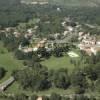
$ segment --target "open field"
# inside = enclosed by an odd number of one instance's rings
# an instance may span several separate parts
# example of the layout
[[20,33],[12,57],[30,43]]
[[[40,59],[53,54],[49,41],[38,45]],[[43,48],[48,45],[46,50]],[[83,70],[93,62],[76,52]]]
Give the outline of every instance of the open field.
[[[54,70],[61,68],[67,68],[69,71],[70,73],[74,68],[75,70],[75,66],[72,64],[71,64],[70,60],[72,59],[76,61],[80,60],[80,57],[78,57],[72,58],[67,55],[69,54],[65,54],[63,57],[59,57],[59,58],[53,56],[49,58],[51,59],[47,59],[41,62],[42,64],[48,67],[48,69],[56,69]],[[74,52],[80,56],[80,54],[78,50],[74,50],[73,48],[73,52]]]
[[74,65],[70,63],[70,57],[66,55],[65,56],[58,58],[52,56],[51,58],[46,60],[41,63],[49,68],[47,69],[54,69],[65,68],[69,68],[67,69],[72,70],[74,67]]
[[20,69],[21,69],[22,65],[23,67],[22,61],[19,61],[14,58],[13,53],[10,52],[10,53],[4,48],[2,43],[0,41],[0,67],[4,67],[7,72],[6,73],[5,77],[1,80],[0,79],[0,83],[4,81],[10,77],[13,70]]

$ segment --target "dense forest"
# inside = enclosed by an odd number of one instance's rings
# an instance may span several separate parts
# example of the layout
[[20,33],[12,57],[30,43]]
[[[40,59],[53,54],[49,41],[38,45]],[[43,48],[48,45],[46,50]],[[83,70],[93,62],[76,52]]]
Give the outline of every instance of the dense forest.
[[48,3],[57,5],[70,6],[78,6],[82,7],[83,6],[88,7],[86,6],[91,7],[96,7],[100,5],[100,1],[98,0],[93,1],[95,0],[23,0],[21,1],[30,2],[50,2]]
[[[32,18],[37,17],[43,17],[43,15],[45,19],[46,16],[51,16],[55,17],[59,16],[63,18],[65,16],[69,16],[73,18],[73,19],[81,22],[85,22],[89,23],[98,24],[100,25],[100,14],[99,12],[100,8],[98,7],[74,7],[76,8],[72,7],[67,7],[69,6],[63,7],[57,6],[50,4],[42,6],[38,5],[28,5],[22,4],[21,5],[20,0],[12,0],[12,3],[11,0],[0,0],[0,25],[4,27],[12,26],[16,26],[19,22],[25,22]],[[61,8],[61,12],[57,12],[57,7],[60,7]]]
[[29,12],[28,14],[29,9],[28,11],[28,7],[20,4],[20,0],[0,0],[0,25],[5,27],[8,26],[14,26],[19,22],[23,22],[24,20],[24,22],[28,20],[28,19],[32,17],[32,13],[31,16]]

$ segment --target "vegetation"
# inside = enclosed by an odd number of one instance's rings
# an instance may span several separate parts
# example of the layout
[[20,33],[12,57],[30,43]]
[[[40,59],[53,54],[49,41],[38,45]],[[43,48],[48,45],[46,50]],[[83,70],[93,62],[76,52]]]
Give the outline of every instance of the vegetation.
[[[3,27],[14,26],[18,25],[19,22],[26,22],[30,19],[34,17],[35,18],[41,17],[42,18],[47,19],[48,16],[51,16],[51,19],[54,18],[58,19],[53,22],[53,23],[47,24],[45,28],[44,26],[45,24],[41,23],[43,24],[42,27],[40,22],[40,29],[44,30],[45,32],[43,33],[46,33],[46,30],[49,31],[51,26],[55,31],[57,30],[61,31],[62,30],[60,26],[58,28],[59,22],[58,20],[60,15],[61,18],[61,16],[63,17],[69,15],[74,19],[79,21],[81,22],[85,22],[89,23],[98,24],[100,25],[100,21],[99,16],[100,18],[99,10],[99,6],[97,7],[93,6],[95,7],[82,7],[82,6],[80,7],[76,6],[76,8],[75,8],[71,6],[67,6],[63,7],[55,5],[50,4],[46,5],[44,5],[44,7],[40,5],[39,4],[39,8],[37,5],[31,5],[33,6],[29,5],[22,4],[21,5],[20,0],[11,0],[13,1],[5,0],[2,1],[0,1],[0,25]],[[98,1],[95,2],[97,3],[92,2],[93,1],[88,0],[88,2],[91,2],[94,4],[92,5],[99,5]],[[87,3],[87,1],[82,0],[83,1],[80,1],[83,6],[84,3],[82,2],[86,2],[85,5],[87,4],[91,5],[91,3]],[[60,7],[61,8],[61,12],[59,12],[57,11],[57,7]],[[79,2],[79,0],[74,0],[76,1],[75,2]],[[73,3],[70,4],[74,4],[73,2],[74,2],[75,1],[70,1]],[[64,0],[64,2],[68,2],[66,1]],[[53,27],[54,25],[56,27]],[[61,0],[57,1],[58,2]],[[66,4],[68,3],[63,3]],[[55,21],[57,21],[56,22],[55,24]],[[62,0],[61,2],[63,2]],[[51,25],[53,24],[53,26]],[[80,3],[79,4],[80,6]]]
[[[63,22],[64,17],[70,15],[70,17],[77,21],[84,24],[84,22],[89,23],[96,24],[100,25],[100,21],[99,16],[100,18],[99,8],[96,3],[96,7],[90,8],[88,7],[84,8],[76,7],[78,8],[70,7],[62,7],[57,5],[53,5],[49,4],[44,6],[39,5],[30,5],[20,4],[19,0],[15,0],[10,3],[10,1],[8,0],[7,1],[3,0],[4,1],[0,1],[0,20],[1,30],[7,27],[16,26],[15,30],[17,30],[22,33],[18,38],[14,36],[13,32],[12,31],[6,32],[7,31],[3,32],[0,31],[0,40],[3,42],[0,42],[0,83],[7,79],[8,77],[12,76],[15,78],[15,82],[11,88],[15,89],[15,93],[17,87],[18,91],[16,92],[23,93],[23,90],[25,94],[15,94],[13,98],[12,96],[7,100],[28,100],[29,96],[28,97],[27,91],[32,92],[29,95],[33,93],[40,93],[51,90],[54,92],[58,91],[56,90],[61,90],[60,94],[65,91],[70,90],[71,95],[73,93],[77,94],[73,99],[76,100],[88,100],[90,99],[87,97],[82,94],[88,93],[94,91],[94,92],[99,94],[100,90],[99,88],[100,86],[100,52],[96,55],[89,56],[84,53],[81,52],[80,58],[75,59],[71,59],[67,56],[67,52],[74,47],[71,46],[73,45],[59,46],[55,46],[53,50],[50,52],[45,50],[47,49],[43,48],[39,48],[38,52],[33,52],[25,53],[19,50],[18,49],[19,45],[25,46],[29,46],[29,42],[30,42],[28,38],[26,39],[24,35],[27,30],[28,29],[35,26],[38,26],[38,30],[36,30],[34,34],[38,37],[45,37],[50,38],[49,36],[52,32],[52,34],[57,33],[62,33],[64,30],[62,26],[61,25],[62,20]],[[50,94],[46,94],[50,96],[49,97],[43,96],[43,100],[66,100],[66,99],[70,100],[69,97],[67,98],[55,93]],[[37,98],[37,95],[33,95],[29,98],[33,100]],[[93,30],[92,29],[94,35],[96,31],[99,35],[99,31],[97,32],[97,30]],[[61,11],[57,11],[57,7],[61,7]],[[76,41],[76,37],[72,38],[72,42]],[[5,92],[9,92],[9,87],[7,91]],[[22,63],[22,59],[23,60],[23,64]],[[95,100],[93,97],[91,100],[93,99]],[[89,30],[88,28],[86,31]],[[18,89],[20,87],[22,88]],[[25,67],[22,66],[24,65]]]
[[[82,94],[83,95],[77,95],[71,96],[71,98],[70,98],[67,96],[62,96],[56,93],[53,93],[49,96],[43,96],[39,97],[41,98],[44,100],[72,100],[72,98],[73,96],[73,100],[96,100],[96,98],[94,97],[89,97]],[[2,100],[36,100],[38,97],[37,95],[27,96],[24,94],[19,94],[21,95],[18,94],[13,97],[11,97],[9,96],[10,97],[5,96],[4,98],[2,95]]]
[[[8,50],[4,47],[3,46],[2,42],[0,42],[0,65],[6,72],[4,78],[3,77],[0,81],[0,83],[7,79],[11,76],[12,71],[16,69],[22,69],[23,67],[22,61],[16,60],[16,57],[15,59],[13,53],[6,51]],[[2,54],[2,52],[3,52],[3,53]]]
[[44,1],[48,2],[52,4],[66,6],[76,6],[74,7],[81,6],[82,7],[83,6],[88,7],[86,6],[91,7],[99,6],[100,2],[99,0],[94,0],[96,1],[91,0],[85,1],[87,0],[74,0],[76,1],[72,0],[61,0],[63,1],[59,0],[23,0],[26,2],[30,2],[30,3],[35,1],[36,2],[41,1],[39,2],[44,2]]
[[4,1],[0,0],[0,24],[2,27],[6,27],[11,26],[9,27],[17,25],[19,22],[24,22],[28,20],[28,19],[32,17],[32,15],[29,15],[31,14],[27,12],[28,8],[23,5],[20,4],[20,0],[2,0]]
[[49,70],[50,69],[55,69],[56,70],[60,68],[67,68],[70,72],[75,68],[73,64],[70,63],[70,59],[69,56],[65,55],[65,56],[59,58],[51,56],[50,58],[45,60],[41,62],[41,64],[47,66]]
[[6,72],[4,68],[0,67],[0,79],[4,77],[5,73]]

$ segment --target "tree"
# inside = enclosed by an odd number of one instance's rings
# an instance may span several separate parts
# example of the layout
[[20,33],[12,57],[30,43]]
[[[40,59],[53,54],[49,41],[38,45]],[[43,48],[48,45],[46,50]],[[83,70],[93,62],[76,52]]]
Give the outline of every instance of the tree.
[[100,77],[96,82],[95,86],[95,90],[99,92],[100,92]]
[[94,65],[93,70],[97,76],[98,80],[100,77],[100,62],[99,61]]
[[63,56],[63,54],[60,48],[58,47],[54,48],[54,49],[53,53],[55,57],[59,57]]
[[[71,78],[71,83],[74,87],[78,87],[79,94],[80,93],[82,92],[83,94],[84,90],[88,87],[88,84],[85,76],[83,72],[84,71],[78,70],[80,71],[73,72]],[[77,89],[76,88],[76,90],[77,90]]]
[[15,57],[19,60],[23,60],[24,58],[24,53],[22,51],[18,50],[16,50],[15,53]]
[[52,93],[50,97],[50,100],[61,100],[61,96],[59,94],[53,93]]
[[24,94],[17,94],[19,95],[14,95],[16,96],[12,99],[15,100],[27,100],[29,98]]
[[[95,81],[97,79],[97,74],[96,71],[95,71],[96,69],[95,69],[95,66],[92,65],[89,65],[84,68],[84,71],[89,79],[91,79],[92,81]],[[95,69],[95,70],[94,69]]]
[[42,99],[45,100],[49,100],[49,97],[46,96],[42,96]]
[[2,67],[0,67],[0,79],[3,78],[6,72],[4,68]]
[[30,100],[35,100],[39,97],[36,95],[32,95],[31,97],[30,95]]
[[67,69],[62,69],[64,68],[57,70],[54,74],[54,81],[53,79],[54,84],[56,87],[65,89],[68,88],[69,84],[70,86],[70,79],[67,72]]
[[89,100],[89,98],[88,97],[83,95],[83,94],[79,95],[75,95],[73,100]]
[[35,64],[35,62],[39,62],[40,60],[40,59],[36,53],[33,53],[32,58],[32,60]]
[[30,45],[29,44],[29,39],[28,39],[24,37],[23,39],[22,37],[21,44],[22,47]]
[[77,94],[81,94],[85,93],[85,88],[84,87],[76,86],[75,87],[75,91],[74,89],[76,95]]
[[70,100],[70,97],[62,97],[62,99],[60,100]]
[[27,67],[26,69],[14,71],[12,75],[13,75],[16,81],[18,81],[23,89],[30,89],[32,91],[40,91],[45,90],[51,87],[51,83],[48,78],[48,72],[47,68],[46,68],[43,66],[39,64],[37,65],[35,65],[35,66],[31,68],[32,67]]
[[45,47],[41,47],[43,48],[39,48],[37,53],[40,55],[42,56],[40,57],[49,58],[50,54],[49,51],[48,53]]

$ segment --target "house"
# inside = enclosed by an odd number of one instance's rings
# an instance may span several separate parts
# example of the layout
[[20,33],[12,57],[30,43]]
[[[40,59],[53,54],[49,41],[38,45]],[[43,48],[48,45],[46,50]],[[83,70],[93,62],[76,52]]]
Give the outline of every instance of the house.
[[79,45],[78,43],[78,46],[80,49],[81,50],[87,51],[85,52],[90,55],[93,53],[95,56],[99,50],[100,52],[100,43],[98,40],[97,41],[95,36],[90,36],[89,32],[88,34],[83,34],[81,31],[79,34],[79,38],[81,41]]
[[22,34],[20,33],[16,31],[13,33],[15,37],[18,37]]
[[66,21],[65,21],[60,24],[64,27],[66,25]]
[[38,47],[34,47],[33,50],[34,52],[38,51]]
[[4,29],[6,30],[4,31],[9,32],[14,31],[16,29],[13,27],[9,27]]
[[27,30],[28,33],[32,33],[32,31],[33,33],[32,28],[31,28]]
[[79,32],[79,37],[83,36],[85,33],[83,32]]
[[38,97],[37,100],[43,100],[42,97]]
[[75,29],[71,26],[67,26],[66,29],[71,32]]
[[66,36],[69,32],[68,31],[64,31],[63,35]]
[[25,53],[28,53],[33,51],[33,48],[29,48],[27,47],[21,50]]

